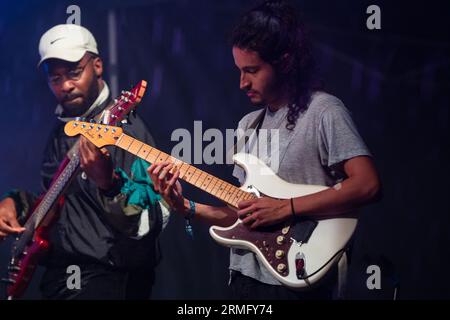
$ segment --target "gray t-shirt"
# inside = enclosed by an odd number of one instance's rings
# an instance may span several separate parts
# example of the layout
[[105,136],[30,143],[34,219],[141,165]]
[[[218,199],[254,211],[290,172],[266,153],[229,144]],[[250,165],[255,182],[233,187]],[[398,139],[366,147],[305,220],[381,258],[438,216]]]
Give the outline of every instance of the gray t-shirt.
[[[349,112],[338,98],[324,92],[317,92],[312,95],[311,101],[306,111],[301,113],[297,121],[295,128],[291,131],[286,128],[288,108],[284,107],[273,113],[267,109],[260,129],[278,129],[277,134],[273,134],[273,130],[266,131],[267,135],[263,135],[266,144],[277,147],[277,160],[272,162],[266,151],[260,158],[280,177],[286,181],[292,183],[332,186],[346,178],[342,165],[343,161],[358,156],[372,156],[360,136],[352,120]],[[230,269],[268,284],[281,285],[257,259],[255,254],[249,251],[240,249],[231,249],[230,262]],[[240,129],[247,129],[261,112],[262,109],[248,114],[242,118],[238,125]],[[239,179],[241,186],[245,179],[245,173],[243,169],[236,165],[232,174]],[[255,143],[255,135],[249,139],[248,144]],[[268,147],[261,150],[272,150]],[[265,136],[272,136],[271,140]],[[273,141],[278,137],[278,141]]]

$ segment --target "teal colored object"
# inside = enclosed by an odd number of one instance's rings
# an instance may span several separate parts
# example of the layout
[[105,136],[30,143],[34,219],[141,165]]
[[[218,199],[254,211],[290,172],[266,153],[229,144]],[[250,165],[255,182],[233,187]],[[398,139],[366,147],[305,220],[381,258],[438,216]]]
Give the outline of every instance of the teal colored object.
[[150,165],[142,159],[136,159],[131,166],[131,178],[121,168],[117,168],[116,173],[123,179],[123,185],[120,192],[128,195],[128,204],[138,206],[142,208],[149,208],[162,198],[154,191],[153,184],[146,170]]

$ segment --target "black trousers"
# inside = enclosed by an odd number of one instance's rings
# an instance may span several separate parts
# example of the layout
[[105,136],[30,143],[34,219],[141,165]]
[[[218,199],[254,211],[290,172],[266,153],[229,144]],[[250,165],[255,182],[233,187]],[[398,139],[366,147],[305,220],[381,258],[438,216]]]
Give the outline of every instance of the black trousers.
[[317,287],[304,291],[295,291],[284,286],[266,284],[244,275],[239,272],[233,272],[230,285],[232,297],[230,298],[237,300],[331,300],[335,297],[337,288],[337,270],[333,270]]
[[152,286],[154,281],[154,272],[153,268],[135,270],[129,271],[113,269],[106,266],[95,264],[87,264],[85,265],[79,265],[80,275],[80,288],[72,288],[70,278],[73,274],[67,272],[67,268],[59,267],[51,267],[47,268],[43,276],[40,287],[44,299],[69,300],[142,300],[150,298]]

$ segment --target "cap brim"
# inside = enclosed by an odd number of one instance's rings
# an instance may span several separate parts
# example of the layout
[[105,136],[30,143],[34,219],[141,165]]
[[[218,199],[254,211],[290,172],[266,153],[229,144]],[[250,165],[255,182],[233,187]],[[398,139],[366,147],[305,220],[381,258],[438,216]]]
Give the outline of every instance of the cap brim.
[[70,62],[77,62],[81,60],[86,52],[86,50],[76,50],[72,49],[72,50],[63,49],[59,50],[56,47],[55,49],[48,52],[47,53],[44,57],[42,57],[37,66],[40,67],[40,66],[45,60],[52,59],[58,59]]

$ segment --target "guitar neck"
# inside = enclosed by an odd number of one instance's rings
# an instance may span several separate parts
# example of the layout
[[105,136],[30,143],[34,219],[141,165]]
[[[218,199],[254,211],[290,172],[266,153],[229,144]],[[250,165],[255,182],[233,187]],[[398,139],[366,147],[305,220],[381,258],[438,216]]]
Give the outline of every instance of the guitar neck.
[[61,166],[62,168],[55,176],[51,183],[49,188],[45,194],[41,201],[35,209],[30,217],[27,221],[25,225],[26,229],[35,229],[39,226],[50,210],[57,201],[69,184],[69,181],[74,177],[76,172],[79,167],[80,160],[78,154],[74,154],[71,158],[67,157],[65,159]]
[[233,207],[237,208],[237,204],[242,200],[247,200],[253,198],[253,194],[246,192],[231,184],[182,161],[173,157],[168,154],[146,144],[123,133],[117,140],[115,145],[129,152],[150,163],[157,163],[169,161],[177,167],[180,173],[179,178],[195,186],[228,204]]

